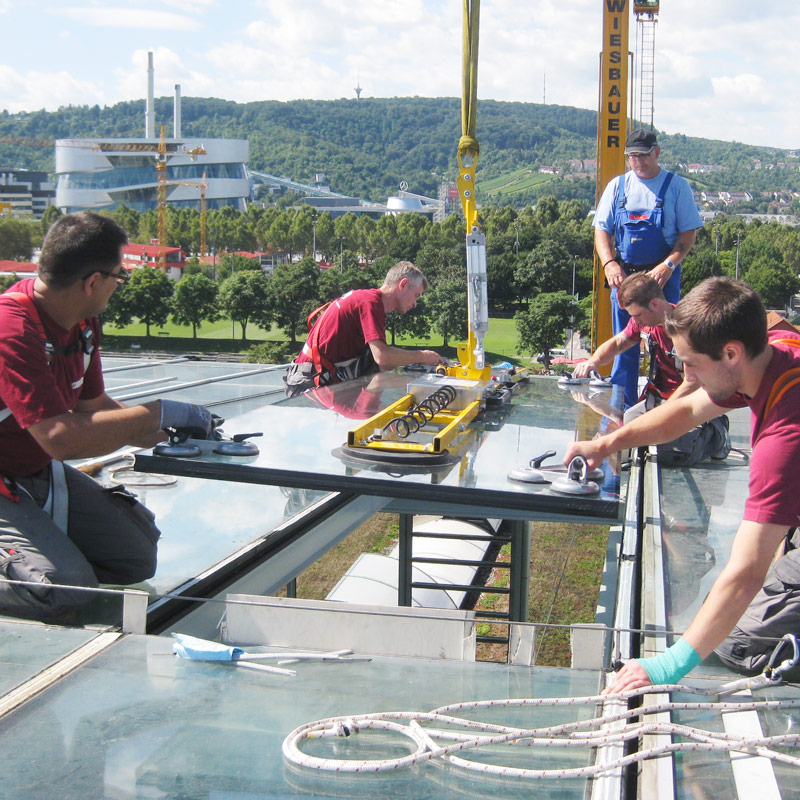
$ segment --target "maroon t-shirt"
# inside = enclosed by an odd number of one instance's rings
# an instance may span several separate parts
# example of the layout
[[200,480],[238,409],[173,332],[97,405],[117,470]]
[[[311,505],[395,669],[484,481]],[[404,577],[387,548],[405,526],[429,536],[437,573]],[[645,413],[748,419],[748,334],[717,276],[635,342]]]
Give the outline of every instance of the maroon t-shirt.
[[673,352],[673,342],[662,326],[640,326],[632,317],[622,333],[630,340],[638,340],[643,332],[648,334],[655,341],[654,356],[656,364],[655,383],[656,388],[665,396],[671,394],[682,382],[683,378],[677,366]]
[[800,347],[778,343],[779,339],[800,339],[800,335],[782,331],[774,331],[768,335],[774,353],[753,398],[737,395],[720,405],[731,408],[747,406],[751,407],[751,441],[752,453],[750,464],[749,495],[745,503],[744,519],[755,522],[792,526],[800,526],[800,492],[798,488],[798,471],[800,467],[800,384],[795,385],[785,392],[769,411],[765,412],[775,382],[788,370],[800,368]]
[[[80,399],[93,400],[104,392],[104,386],[99,354],[99,326],[96,319],[91,320],[95,346],[88,368],[84,371],[84,353],[80,350],[66,355],[57,353],[48,365],[44,342],[28,311],[15,300],[0,300],[0,416],[10,412],[0,423],[0,474],[9,477],[24,477],[49,465],[51,458],[25,429],[34,424],[73,410]],[[81,337],[81,328],[79,324],[70,330],[64,329],[37,305],[42,324],[49,340],[56,347],[69,347]],[[26,279],[12,286],[9,291],[24,293],[33,299],[34,279]]]
[[[319,325],[319,335],[318,346],[321,354],[333,363],[343,362],[360,356],[371,341],[385,341],[386,312],[383,305],[381,292],[377,289],[362,289],[348,292],[330,305],[317,321],[315,328]],[[310,350],[310,336],[299,356],[294,360],[298,363],[311,361]]]

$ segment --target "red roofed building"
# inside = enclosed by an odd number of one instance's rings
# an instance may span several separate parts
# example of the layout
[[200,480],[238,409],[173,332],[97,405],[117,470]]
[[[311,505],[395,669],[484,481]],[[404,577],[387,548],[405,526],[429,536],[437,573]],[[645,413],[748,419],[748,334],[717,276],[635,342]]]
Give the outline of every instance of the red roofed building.
[[181,279],[185,265],[186,257],[180,247],[161,246],[152,244],[148,245],[130,243],[122,246],[123,265],[130,270],[143,267],[159,267],[162,251],[166,256],[166,272],[167,276],[177,281]]
[[9,260],[0,260],[0,276],[8,276],[16,274],[20,278],[32,277],[36,276],[38,269],[37,264],[30,262],[25,262]]

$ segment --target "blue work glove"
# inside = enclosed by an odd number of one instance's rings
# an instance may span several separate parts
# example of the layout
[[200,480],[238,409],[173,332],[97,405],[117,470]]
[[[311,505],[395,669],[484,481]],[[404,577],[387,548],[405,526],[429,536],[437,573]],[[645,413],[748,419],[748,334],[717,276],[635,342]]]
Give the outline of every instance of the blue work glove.
[[210,411],[202,406],[183,402],[161,399],[161,412],[160,429],[171,428],[189,433],[190,438],[205,439],[209,437],[214,426],[213,417]]

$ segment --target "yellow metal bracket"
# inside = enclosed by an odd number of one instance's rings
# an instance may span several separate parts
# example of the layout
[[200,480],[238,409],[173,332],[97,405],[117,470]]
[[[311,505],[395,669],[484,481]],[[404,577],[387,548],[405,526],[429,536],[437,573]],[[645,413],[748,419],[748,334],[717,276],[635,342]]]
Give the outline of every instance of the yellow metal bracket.
[[425,437],[427,441],[414,441],[386,438],[392,434],[387,432],[391,423],[404,416],[414,406],[414,394],[407,394],[360,425],[348,432],[348,446],[353,447],[386,451],[438,454],[444,452],[453,441],[466,431],[468,425],[482,410],[481,400],[475,400],[459,411],[441,410],[419,430],[416,436]]

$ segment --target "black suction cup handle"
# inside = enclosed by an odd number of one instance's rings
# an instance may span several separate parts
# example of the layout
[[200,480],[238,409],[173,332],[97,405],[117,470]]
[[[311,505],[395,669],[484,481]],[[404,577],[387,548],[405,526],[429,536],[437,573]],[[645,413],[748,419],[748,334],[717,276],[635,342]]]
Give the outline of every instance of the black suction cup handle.
[[535,458],[530,461],[531,466],[536,469],[540,468],[542,463],[547,459],[552,457],[556,455],[556,450],[549,450]]
[[255,432],[253,433],[248,433],[236,434],[231,438],[235,442],[242,442],[250,438],[263,436],[263,432]]

